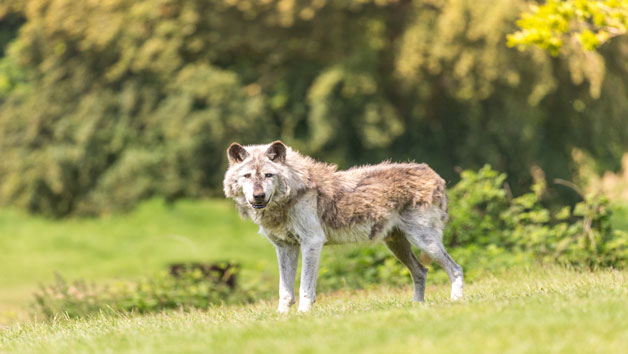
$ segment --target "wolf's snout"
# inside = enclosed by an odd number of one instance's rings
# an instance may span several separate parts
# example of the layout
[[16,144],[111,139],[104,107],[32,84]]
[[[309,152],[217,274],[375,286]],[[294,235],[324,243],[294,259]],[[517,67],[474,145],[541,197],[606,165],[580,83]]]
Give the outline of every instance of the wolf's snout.
[[268,203],[266,200],[266,194],[263,192],[257,192],[253,194],[253,202],[250,202],[251,206],[255,209],[262,209],[266,207]]

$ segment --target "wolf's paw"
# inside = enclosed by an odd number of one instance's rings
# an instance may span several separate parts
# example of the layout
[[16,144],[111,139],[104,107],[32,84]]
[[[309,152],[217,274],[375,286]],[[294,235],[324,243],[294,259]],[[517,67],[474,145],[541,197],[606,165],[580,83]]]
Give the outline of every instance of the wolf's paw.
[[288,305],[279,305],[277,309],[277,313],[282,314],[287,314],[289,312],[290,308],[290,306]]
[[290,308],[295,302],[293,298],[288,298],[286,299],[280,299],[277,309],[277,312],[283,314],[288,313]]
[[452,286],[451,295],[451,299],[455,301],[461,301],[463,298],[463,282],[461,278],[457,278],[453,283]]
[[302,312],[307,312],[311,309],[314,302],[308,299],[303,299],[305,300],[301,300],[299,303],[298,311],[304,313]]

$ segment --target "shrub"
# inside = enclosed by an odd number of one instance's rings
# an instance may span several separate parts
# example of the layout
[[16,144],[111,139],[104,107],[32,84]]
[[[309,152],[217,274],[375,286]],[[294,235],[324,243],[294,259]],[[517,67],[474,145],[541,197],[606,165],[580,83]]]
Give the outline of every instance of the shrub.
[[371,284],[384,284],[392,286],[401,286],[410,284],[410,274],[406,267],[396,260],[388,250],[382,245],[368,247],[353,247],[334,246],[324,251],[319,272],[319,289],[324,290],[334,290],[342,288],[350,288],[354,289],[367,287]]
[[204,309],[216,304],[248,302],[252,299],[251,290],[237,287],[234,279],[240,270],[236,265],[222,263],[217,268],[227,271],[204,271],[202,267],[179,265],[171,268],[169,273],[163,272],[154,277],[145,279],[135,282],[119,282],[105,286],[99,286],[82,281],[77,281],[69,283],[61,276],[57,274],[55,283],[42,287],[35,295],[35,311],[42,314],[47,318],[54,318],[60,315],[64,315],[68,317],[79,317],[100,312],[131,312],[146,313],[155,312],[167,309],[184,309],[197,308]]
[[610,220],[613,211],[606,197],[599,195],[582,195],[583,200],[573,207],[567,206],[552,211],[543,206],[542,199],[545,184],[545,180],[539,180],[531,187],[531,191],[516,198],[508,198],[507,187],[502,184],[506,176],[493,171],[488,165],[476,172],[470,171],[463,172],[461,181],[450,191],[451,221],[445,231],[445,239],[449,246],[461,245],[467,247],[471,245],[482,247],[494,246],[503,248],[511,252],[527,252],[533,254],[538,260],[588,268],[603,267],[623,267],[628,265],[628,235],[623,231],[613,229]]

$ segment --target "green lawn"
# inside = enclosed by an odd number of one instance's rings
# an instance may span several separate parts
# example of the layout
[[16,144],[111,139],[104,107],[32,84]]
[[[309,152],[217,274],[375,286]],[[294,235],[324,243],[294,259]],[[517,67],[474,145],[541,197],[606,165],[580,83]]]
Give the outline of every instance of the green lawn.
[[140,208],[126,215],[94,219],[73,219],[56,221],[12,211],[0,211],[0,295],[0,324],[4,322],[30,300],[39,283],[51,283],[56,272],[71,280],[105,281],[109,279],[130,279],[155,273],[165,268],[170,262],[200,260],[233,260],[241,263],[248,269],[260,270],[265,274],[276,274],[275,250],[264,238],[257,234],[257,228],[252,223],[241,220],[231,203],[224,200],[200,201],[182,201],[170,206],[156,200],[142,204]]
[[0,333],[0,351],[20,353],[35,352],[58,353],[89,352],[99,353],[110,352],[159,353],[163,352],[268,353],[327,353],[350,352],[379,353],[528,353],[532,352],[591,353],[621,353],[628,347],[628,272],[610,271],[584,273],[552,267],[548,269],[520,269],[498,277],[488,277],[468,285],[466,302],[452,304],[448,299],[448,286],[428,287],[426,304],[418,305],[410,302],[411,290],[383,288],[321,295],[314,311],[304,315],[293,312],[286,316],[274,314],[274,303],[262,302],[252,305],[214,308],[207,311],[190,313],[170,312],[147,316],[100,316],[85,320],[61,320],[50,323],[30,323],[11,326]]
[[[99,283],[117,279],[132,279],[158,272],[171,262],[195,260],[232,260],[242,263],[249,277],[264,277],[275,288],[277,273],[273,247],[257,233],[253,223],[238,218],[231,203],[223,200],[199,201],[182,201],[170,206],[154,199],[127,215],[93,219],[50,220],[13,211],[0,211],[0,352],[229,352],[446,352],[468,353],[503,352],[571,352],[591,353],[624,352],[628,345],[628,271],[579,272],[556,267],[515,268],[506,272],[479,276],[465,287],[467,298],[462,304],[447,301],[449,289],[430,272],[425,305],[410,303],[411,289],[393,289],[381,286],[365,290],[320,294],[316,309],[310,314],[275,315],[275,302],[262,300],[252,305],[220,307],[192,313],[169,312],[145,316],[99,316],[88,319],[45,322],[30,321],[26,307],[39,283],[50,283],[57,271],[69,280],[82,279]],[[628,208],[622,207],[612,221],[617,226],[628,230]]]

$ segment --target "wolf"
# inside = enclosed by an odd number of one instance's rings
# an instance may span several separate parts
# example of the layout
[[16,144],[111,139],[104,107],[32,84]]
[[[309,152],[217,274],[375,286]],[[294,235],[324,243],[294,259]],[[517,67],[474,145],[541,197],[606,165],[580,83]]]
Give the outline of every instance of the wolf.
[[224,194],[233,200],[242,217],[249,218],[259,226],[259,232],[275,246],[280,275],[278,312],[286,313],[295,302],[294,289],[298,258],[301,251],[302,265],[298,311],[308,312],[316,300],[316,283],[320,257],[323,245],[350,243],[374,243],[382,241],[398,260],[409,269],[414,285],[413,301],[420,302],[424,300],[425,284],[428,269],[417,259],[412,249],[412,244],[443,267],[451,282],[451,299],[460,300],[463,296],[463,270],[448,254],[442,242],[443,229],[448,218],[445,181],[425,163],[384,163],[356,167],[341,172],[336,165],[319,162],[292,149],[279,140],[269,144],[244,146],[234,142],[226,149],[229,165],[224,178]]

